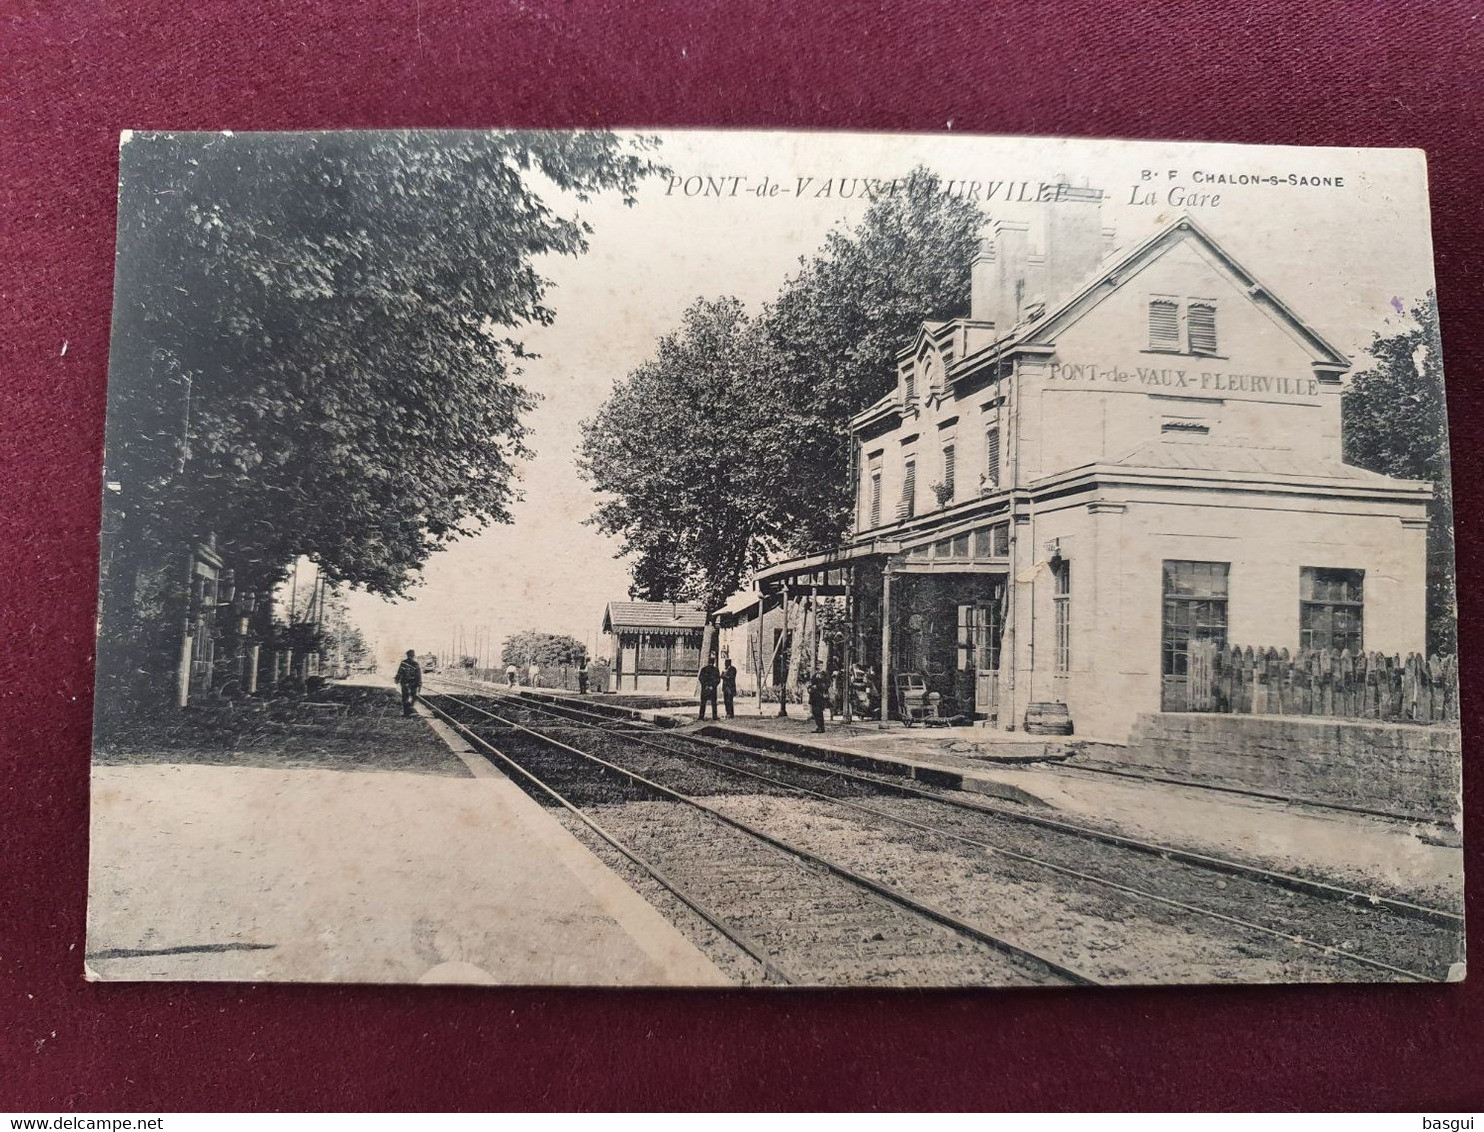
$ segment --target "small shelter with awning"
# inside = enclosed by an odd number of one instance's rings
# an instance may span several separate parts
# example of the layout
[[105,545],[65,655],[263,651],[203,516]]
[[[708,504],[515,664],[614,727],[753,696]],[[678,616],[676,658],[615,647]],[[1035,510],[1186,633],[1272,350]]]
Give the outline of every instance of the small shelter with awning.
[[616,691],[684,692],[688,694],[695,691],[707,618],[705,609],[697,603],[675,602],[614,601],[606,606],[602,627],[607,640]]

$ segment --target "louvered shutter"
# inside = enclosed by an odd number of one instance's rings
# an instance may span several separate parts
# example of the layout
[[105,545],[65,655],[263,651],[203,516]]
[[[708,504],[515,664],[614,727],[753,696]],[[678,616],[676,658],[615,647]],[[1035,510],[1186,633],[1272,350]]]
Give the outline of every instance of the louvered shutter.
[[881,522],[881,495],[882,479],[880,471],[873,471],[870,482],[870,494],[869,521],[872,528],[880,526]]
[[1000,478],[1000,430],[996,427],[986,431],[986,484],[991,487],[998,486]]
[[950,444],[943,447],[943,481],[947,491],[947,499],[952,500],[955,495],[956,467],[955,446]]
[[915,516],[915,480],[916,468],[915,461],[907,461],[904,470],[903,492],[899,510],[899,518],[909,518]]
[[1152,348],[1179,349],[1179,304],[1173,300],[1154,299],[1149,303],[1149,340]]
[[1213,354],[1217,351],[1216,318],[1215,306],[1205,303],[1192,303],[1188,309],[1187,322],[1189,338],[1189,348],[1192,353]]

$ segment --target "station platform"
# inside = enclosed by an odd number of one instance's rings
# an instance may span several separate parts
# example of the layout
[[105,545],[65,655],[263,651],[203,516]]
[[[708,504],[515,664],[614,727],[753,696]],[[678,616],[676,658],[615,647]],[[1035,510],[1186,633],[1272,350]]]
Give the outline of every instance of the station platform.
[[96,980],[403,982],[523,985],[725,986],[729,981],[694,945],[525,793],[424,712],[424,721],[387,720],[387,726],[433,728],[464,770],[382,769],[349,757],[341,768],[216,765],[162,761],[94,765],[92,784],[92,824],[87,975]]
[[[1105,832],[1450,909],[1461,908],[1463,862],[1459,833],[1432,825],[1149,778],[1108,773],[1100,763],[1111,743],[1094,739],[1008,734],[970,727],[932,728],[829,721],[824,735],[815,732],[806,710],[790,705],[789,717],[778,718],[774,704],[757,716],[755,701],[739,701],[735,718],[698,722],[695,706],[659,712],[666,725],[703,736],[804,756],[822,756],[864,770],[903,776],[926,784],[962,791]],[[545,694],[581,707],[581,696]]]

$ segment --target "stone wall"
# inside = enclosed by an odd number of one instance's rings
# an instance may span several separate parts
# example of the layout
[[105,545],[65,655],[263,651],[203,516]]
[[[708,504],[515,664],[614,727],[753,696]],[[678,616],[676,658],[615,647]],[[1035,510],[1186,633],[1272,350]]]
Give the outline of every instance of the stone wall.
[[1117,757],[1124,766],[1177,778],[1244,789],[1305,801],[1348,806],[1452,823],[1460,810],[1461,736],[1459,728],[1303,717],[1185,713],[1148,713],[1138,716],[1128,745]]

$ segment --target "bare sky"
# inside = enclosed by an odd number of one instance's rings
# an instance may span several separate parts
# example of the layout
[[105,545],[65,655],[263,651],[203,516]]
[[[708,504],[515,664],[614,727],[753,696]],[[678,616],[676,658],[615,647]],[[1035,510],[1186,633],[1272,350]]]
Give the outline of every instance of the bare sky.
[[[572,206],[595,228],[587,256],[543,261],[557,318],[553,326],[530,328],[523,337],[537,354],[522,379],[545,399],[531,417],[536,458],[523,468],[525,499],[513,508],[514,522],[463,542],[430,561],[414,597],[397,603],[352,593],[350,611],[385,662],[408,648],[446,653],[461,629],[467,642],[479,631],[494,642],[527,627],[569,634],[596,646],[604,603],[627,597],[628,575],[615,543],[584,524],[595,497],[572,465],[580,427],[628,372],[651,355],[656,339],[675,328],[682,312],[695,298],[734,294],[757,311],[835,224],[853,225],[865,211],[858,178],[902,178],[920,163],[982,196],[997,182],[985,218],[1026,216],[1028,205],[1005,202],[1020,182],[1088,184],[1105,189],[1104,220],[1121,246],[1140,240],[1187,212],[1313,327],[1359,362],[1373,332],[1400,327],[1400,313],[1432,286],[1432,254],[1421,153],[1412,151],[1277,148],[954,136],[666,132],[659,155],[683,181],[652,180],[631,209],[612,196]],[[1198,183],[1197,175],[1279,176],[1280,185]],[[1343,178],[1343,187],[1288,183],[1289,176]],[[1220,202],[1192,202],[1190,195],[1215,193]],[[781,186],[777,195],[755,195],[767,182]],[[707,176],[725,195],[703,195]],[[1188,195],[1172,204],[1172,188]]]

